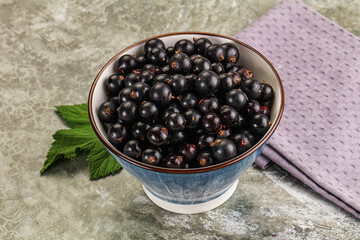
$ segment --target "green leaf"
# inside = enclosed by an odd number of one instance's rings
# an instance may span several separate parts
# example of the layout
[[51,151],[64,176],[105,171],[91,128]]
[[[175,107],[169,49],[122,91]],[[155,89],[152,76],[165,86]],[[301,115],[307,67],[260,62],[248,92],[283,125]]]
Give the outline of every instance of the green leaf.
[[86,125],[90,125],[90,123],[88,115],[88,105],[86,104],[80,104],[76,105],[66,105],[58,106],[56,107],[63,119],[65,119],[68,125],[73,128],[76,127],[80,127]]
[[59,130],[53,135],[54,141],[47,155],[47,159],[45,162],[43,167],[40,172],[41,174],[51,165],[55,162],[60,159],[69,159],[74,160],[78,155],[84,151],[90,151],[98,140],[92,129],[90,125],[84,126],[80,128],[76,128],[64,130]]
[[97,144],[96,142],[93,148],[89,153],[88,155],[88,159],[89,163],[88,166],[90,173],[90,179],[93,180],[97,179],[113,174],[121,169],[121,167],[118,162],[114,159],[104,147],[99,140]]
[[54,141],[46,157],[47,158],[42,169],[40,170],[40,174],[42,174],[57,161],[64,159],[74,160],[80,153],[87,151],[89,152],[87,157],[90,174],[90,179],[93,180],[108,176],[108,175],[113,174],[121,169],[121,167],[105,148],[95,134],[88,118],[87,104],[78,104],[80,105],[64,106],[58,106],[56,107],[60,115],[64,118],[71,128],[72,129],[59,130],[53,135]]

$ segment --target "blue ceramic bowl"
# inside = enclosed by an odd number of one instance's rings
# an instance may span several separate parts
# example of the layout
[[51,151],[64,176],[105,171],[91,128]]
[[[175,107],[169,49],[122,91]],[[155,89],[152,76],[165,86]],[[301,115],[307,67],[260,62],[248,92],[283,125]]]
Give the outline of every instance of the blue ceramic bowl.
[[174,45],[177,40],[184,39],[190,39],[204,37],[209,38],[212,42],[221,44],[226,42],[230,42],[237,46],[240,52],[240,64],[252,70],[258,80],[265,80],[272,85],[275,93],[270,120],[272,124],[270,128],[263,138],[247,152],[228,161],[215,165],[202,168],[190,169],[172,169],[147,165],[139,161],[130,158],[119,151],[109,143],[106,137],[106,129],[101,123],[96,113],[98,108],[102,102],[106,101],[105,81],[111,74],[115,73],[115,64],[117,59],[124,54],[133,54],[138,56],[143,53],[143,46],[148,39],[143,40],[125,49],[112,58],[101,70],[94,81],[90,91],[88,102],[89,117],[93,128],[97,136],[111,154],[119,163],[128,172],[142,183],[144,190],[147,195],[154,203],[163,208],[170,211],[180,213],[197,213],[207,211],[220,205],[226,201],[232,194],[236,188],[238,178],[251,166],[260,154],[278,125],[284,108],[284,91],[280,78],[271,63],[260,53],[250,46],[235,39],[228,37],[210,33],[186,32],[154,36],[163,40],[166,46]]

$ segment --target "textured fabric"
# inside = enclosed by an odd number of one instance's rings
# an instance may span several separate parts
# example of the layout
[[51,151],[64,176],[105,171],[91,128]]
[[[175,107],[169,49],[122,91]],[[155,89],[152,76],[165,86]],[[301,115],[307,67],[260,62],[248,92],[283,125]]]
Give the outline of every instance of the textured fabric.
[[289,0],[282,2],[270,10],[251,25],[234,36],[236,38],[252,46],[264,54],[274,65],[282,79],[285,91],[285,108],[283,117],[268,146],[256,162],[261,167],[265,168],[272,161],[280,166],[325,197],[360,218],[360,39],[336,25],[321,15],[310,9],[300,1]]

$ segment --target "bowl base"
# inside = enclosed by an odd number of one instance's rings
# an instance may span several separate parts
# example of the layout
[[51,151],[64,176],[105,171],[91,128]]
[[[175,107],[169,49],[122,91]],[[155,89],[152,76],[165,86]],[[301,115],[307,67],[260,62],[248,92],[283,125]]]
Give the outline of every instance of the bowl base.
[[236,180],[227,191],[222,194],[218,197],[209,201],[203,203],[187,205],[183,204],[177,204],[168,202],[161,199],[152,194],[150,191],[149,192],[143,184],[142,186],[144,191],[148,198],[158,206],[168,211],[181,214],[195,214],[205,212],[213,209],[220,206],[221,205],[227,201],[233,194],[236,189],[238,182],[238,180]]

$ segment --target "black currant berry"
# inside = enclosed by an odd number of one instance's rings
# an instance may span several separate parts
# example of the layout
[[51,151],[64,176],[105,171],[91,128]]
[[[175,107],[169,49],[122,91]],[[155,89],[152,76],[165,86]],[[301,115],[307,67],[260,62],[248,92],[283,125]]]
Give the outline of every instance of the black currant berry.
[[162,155],[160,151],[156,149],[150,149],[152,148],[148,149],[147,149],[142,152],[142,162],[146,163],[147,164],[153,165],[155,166],[159,164],[162,159]]
[[157,83],[166,83],[171,79],[170,75],[166,74],[160,74],[154,77],[152,83],[153,81],[153,85],[155,85]]
[[124,82],[125,87],[130,87],[135,83],[140,81],[140,74],[138,73],[131,72],[133,73],[128,74],[125,79]]
[[199,54],[194,54],[190,56],[191,63],[193,64],[194,60],[198,58],[201,58],[203,56]]
[[117,62],[117,70],[122,74],[127,74],[131,72],[132,70],[136,69],[137,65],[137,62],[134,56],[127,54],[120,57]]
[[264,106],[261,106],[261,110],[260,113],[263,114],[269,118],[267,119],[270,119],[271,113],[268,107]]
[[217,112],[219,109],[219,102],[217,98],[215,97],[211,97],[209,98],[205,98],[200,100],[198,104],[198,108],[202,113]]
[[146,70],[150,71],[154,73],[156,75],[159,73],[160,69],[157,65],[151,64],[147,64],[143,67],[143,71]]
[[223,125],[224,125],[227,127],[232,127],[236,125],[239,120],[239,115],[237,111],[232,107],[231,106],[224,105],[220,108],[219,112],[219,115],[221,119]]
[[235,83],[231,75],[227,73],[221,73],[220,75],[219,73],[220,84],[220,88],[219,90],[224,93],[225,93],[234,88],[235,88]]
[[205,70],[199,74],[195,82],[195,88],[197,92],[204,96],[207,96],[216,93],[220,85],[220,80],[217,74],[209,70]]
[[170,135],[167,128],[159,124],[158,124],[148,130],[147,135],[147,137],[150,143],[157,146],[160,146],[168,143],[170,139]]
[[217,139],[214,144],[212,148],[212,154],[217,161],[219,162],[223,162],[231,159],[235,157],[237,153],[237,150],[235,145],[234,142],[228,139]]
[[259,138],[250,131],[251,130],[245,129],[240,132],[243,134],[249,139],[252,146],[256,144],[258,140],[258,139]]
[[112,144],[117,148],[118,148],[124,143],[126,139],[129,135],[129,133],[125,125],[120,123],[114,123],[109,129],[107,134],[109,142]]
[[115,121],[117,116],[117,108],[115,104],[109,101],[106,101],[100,105],[98,111],[98,115],[100,119],[103,123],[111,123]]
[[147,121],[151,121],[156,119],[159,113],[159,109],[157,105],[155,103],[148,101],[144,101],[140,104],[139,111],[139,115],[144,119]]
[[219,116],[217,114],[213,113],[206,113],[202,119],[202,128],[208,133],[214,133],[220,129],[221,125],[221,120]]
[[228,74],[230,74],[233,79],[234,83],[236,87],[240,87],[243,81],[239,73],[235,71],[229,71]]
[[187,93],[184,95],[179,97],[179,103],[182,108],[182,109],[186,110],[190,109],[195,108],[198,102],[198,99],[195,94],[191,93]]
[[130,96],[131,100],[138,102],[140,102],[148,98],[149,93],[150,89],[150,87],[148,84],[141,82],[135,82],[131,87],[131,91]]
[[147,131],[150,129],[150,125],[146,123],[142,122],[136,122],[132,127],[132,134],[134,138],[140,140],[140,141],[144,141],[146,138]]
[[202,117],[199,111],[192,109],[188,109],[184,114],[184,116],[186,120],[186,128],[191,129],[196,129],[199,125],[201,118]]
[[261,106],[259,102],[255,100],[249,100],[246,105],[245,108],[246,113],[250,115],[254,115],[260,113],[261,113]]
[[177,41],[174,46],[175,53],[184,53],[189,56],[193,55],[194,53],[194,45],[191,41],[186,39],[182,39],[182,40]]
[[241,66],[236,63],[229,62],[225,64],[225,71],[228,72],[237,72],[237,73],[239,77],[240,78],[241,78],[240,74],[236,71],[240,70]]
[[183,162],[183,157],[175,154],[170,154],[166,156],[164,160],[165,164],[166,167],[171,168],[182,168]]
[[187,90],[187,81],[184,76],[185,75],[178,74],[174,74],[176,75],[172,75],[170,80],[167,81],[167,84],[171,87],[172,91],[176,96],[181,94]]
[[139,159],[141,156],[142,150],[139,141],[134,139],[130,139],[125,145],[123,151],[124,154],[130,157],[135,159]]
[[149,62],[156,65],[161,66],[165,65],[167,63],[168,57],[166,52],[165,49],[161,48],[155,47],[148,53],[148,58]]
[[119,104],[120,104],[128,100],[131,100],[131,95],[130,97],[131,91],[131,87],[126,87],[122,89],[119,93],[118,98]]
[[243,81],[244,81],[248,79],[253,78],[253,74],[252,71],[243,67],[241,68],[237,71],[240,75]]
[[137,68],[138,68],[142,69],[145,65],[147,62],[147,60],[145,56],[140,56],[136,58],[137,64]]
[[197,150],[195,145],[191,143],[187,143],[180,147],[178,152],[179,154],[179,155],[183,156],[183,157],[185,161],[189,161],[194,160],[197,154]]
[[141,72],[139,81],[147,84],[151,84],[152,81],[155,76],[156,75],[152,72],[148,70],[145,70]]
[[247,122],[246,118],[243,116],[244,115],[239,113],[238,116],[238,121],[231,127],[232,129],[237,131],[245,127],[245,126]]
[[172,92],[170,88],[167,84],[161,83],[157,83],[151,87],[149,94],[150,99],[155,103],[161,106],[165,106],[169,104],[169,102],[173,99]]
[[160,48],[165,49],[165,45],[163,41],[157,38],[154,38],[149,40],[145,43],[144,48],[144,53],[146,57],[152,49],[155,48]]
[[119,105],[119,101],[118,96],[111,96],[113,97],[109,97],[107,101],[109,101],[115,104],[116,108],[118,108],[120,104]]
[[175,53],[175,50],[173,46],[169,46],[171,47],[167,47],[166,50],[167,55],[170,59]]
[[203,56],[205,56],[205,52],[206,48],[210,46],[211,44],[212,46],[212,42],[209,39],[205,38],[194,38],[194,47],[195,53],[197,53]]
[[230,43],[225,43],[221,45],[224,49],[225,51],[225,55],[224,62],[236,63],[239,59],[240,54],[238,49],[234,44]]
[[183,115],[179,113],[171,113],[166,119],[165,124],[168,129],[172,132],[177,132],[181,131],[185,128],[186,122],[186,121]]
[[106,81],[106,88],[110,95],[115,95],[119,93],[119,92],[122,88],[124,84],[124,82],[123,80],[125,79],[123,75],[119,74],[112,74]]
[[232,107],[233,107],[238,110],[239,110],[246,106],[248,100],[246,94],[242,91],[239,89],[231,89],[233,90],[228,91],[225,96],[225,103]]
[[250,139],[246,135],[242,133],[238,133],[233,136],[233,141],[237,149],[237,154],[239,155],[245,152],[251,148],[252,146]]
[[217,74],[220,74],[225,72],[225,69],[223,65],[219,62],[214,62],[216,63],[212,63],[211,68],[211,70]]
[[220,62],[224,60],[225,58],[225,50],[221,45],[217,44],[213,44],[206,48],[205,53],[205,57],[211,61],[212,63],[215,62]]
[[210,152],[208,151],[204,151],[199,153],[196,159],[196,166],[198,167],[202,167],[209,166],[214,164],[214,161],[212,157]]
[[195,81],[197,77],[197,75],[193,74],[187,74],[189,75],[185,75],[185,79],[187,80],[188,91],[191,92],[193,92],[195,89]]
[[248,97],[254,100],[256,100],[261,96],[262,92],[262,85],[258,80],[254,79],[248,79],[241,83],[241,89],[245,92]]
[[162,114],[162,117],[163,121],[166,121],[167,117],[172,113],[181,113],[181,107],[175,103],[170,103],[168,107],[166,108]]
[[118,116],[120,120],[126,123],[130,123],[135,121],[137,116],[138,108],[137,104],[135,102],[131,101],[124,101],[120,106],[118,110]]
[[262,85],[262,93],[258,100],[261,102],[267,102],[273,99],[274,95],[274,91],[271,85],[267,83],[263,82],[265,83],[261,83]]
[[172,72],[175,73],[185,74],[190,72],[191,70],[191,61],[187,54],[181,53],[177,53],[170,58],[169,63]]
[[250,127],[252,132],[258,135],[263,135],[266,133],[270,126],[270,122],[268,118],[265,115],[261,114],[257,114],[253,116],[250,122]]
[[205,134],[202,135],[201,134],[196,143],[196,144],[199,150],[209,149],[212,144],[214,143],[215,139],[213,135]]
[[205,58],[200,56],[201,57],[195,58],[192,62],[192,69],[193,73],[198,74],[205,70],[211,70],[211,65],[210,61]]

